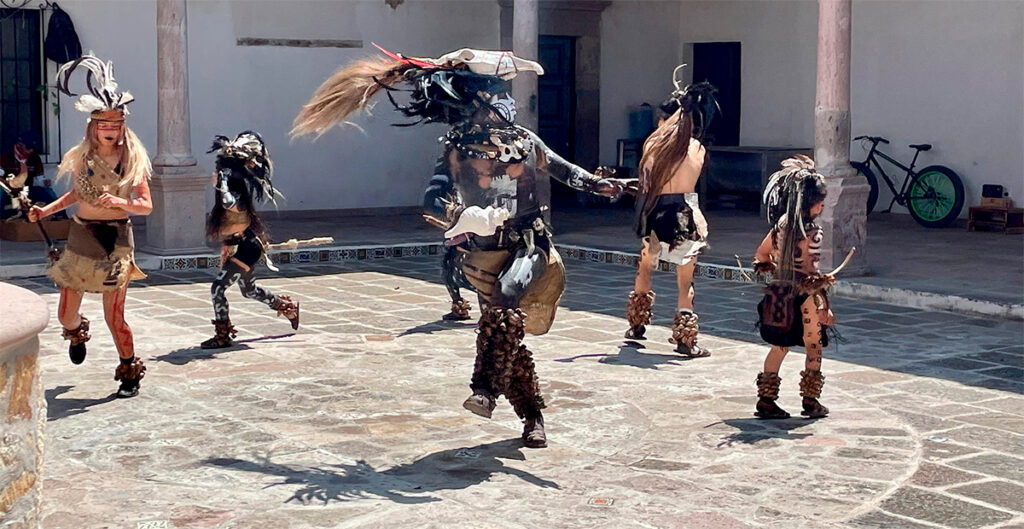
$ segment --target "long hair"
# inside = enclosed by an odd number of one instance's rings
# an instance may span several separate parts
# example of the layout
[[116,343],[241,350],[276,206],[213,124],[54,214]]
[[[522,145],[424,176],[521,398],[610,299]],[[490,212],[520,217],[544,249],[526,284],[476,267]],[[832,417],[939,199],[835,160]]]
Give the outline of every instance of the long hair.
[[[640,171],[640,188],[642,193],[647,194],[657,193],[670,180],[676,169],[687,157],[693,130],[693,122],[691,114],[686,112],[684,107],[680,107],[662,123],[645,143],[644,153],[639,163]],[[654,208],[654,201],[648,201],[647,208]]]
[[322,83],[295,118],[290,134],[293,138],[298,136],[314,135],[317,139],[334,126],[343,122],[349,115],[358,110],[369,108],[371,99],[382,89],[389,88],[402,80],[403,74],[415,66],[399,61],[380,58],[360,59],[337,71]]
[[807,236],[807,232],[816,228],[810,215],[812,206],[825,199],[827,188],[824,178],[816,172],[814,161],[802,154],[782,161],[782,169],[771,176],[763,196],[766,207],[768,220],[772,227],[773,244],[779,249],[778,271],[775,275],[778,279],[794,281],[797,273],[795,262],[798,245]]
[[[257,132],[248,129],[238,134],[235,139],[220,135],[215,136],[208,153],[217,152],[216,169],[222,175],[226,174],[228,190],[238,199],[237,207],[248,214],[250,228],[259,236],[266,238],[266,228],[255,208],[255,202],[274,202],[275,195],[280,195],[274,188],[272,183],[274,164],[262,136]],[[207,234],[210,239],[219,239],[225,215],[220,187],[216,185],[214,207],[207,221]]]
[[[253,194],[244,180],[239,178],[228,178],[227,188],[237,197],[237,208],[248,213],[249,221],[249,228],[266,242],[270,242],[266,227],[256,209]],[[215,189],[214,206],[207,219],[206,230],[208,239],[215,241],[221,238],[220,230],[223,225],[225,209],[222,202],[222,193],[219,189]]]
[[[672,177],[675,171],[688,156],[690,143],[696,132],[698,139],[703,137],[714,113],[718,108],[714,95],[717,91],[711,84],[705,81],[683,87],[681,80],[677,79],[677,73],[686,65],[680,65],[673,73],[673,82],[676,88],[671,97],[659,105],[659,113],[668,116],[645,143],[643,156],[640,161],[640,191],[647,196],[659,192]],[[648,200],[644,209],[644,214],[649,214],[657,201]],[[700,120],[695,125],[695,119]]]
[[[152,173],[152,165],[146,149],[135,133],[124,122],[118,147],[122,178],[120,185],[129,185],[134,188],[150,177]],[[86,167],[87,158],[96,151],[99,145],[96,130],[96,122],[90,118],[87,125],[85,136],[82,141],[67,151],[58,166],[58,177],[73,177]]]

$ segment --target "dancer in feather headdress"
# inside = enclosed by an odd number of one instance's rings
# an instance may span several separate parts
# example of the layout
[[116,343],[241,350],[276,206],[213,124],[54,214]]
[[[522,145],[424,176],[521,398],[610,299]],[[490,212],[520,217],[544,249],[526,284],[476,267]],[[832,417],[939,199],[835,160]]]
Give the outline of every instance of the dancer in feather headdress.
[[657,267],[660,259],[676,264],[679,293],[670,342],[676,345],[676,351],[690,357],[707,357],[711,352],[697,344],[698,316],[694,310],[693,277],[697,259],[707,245],[708,225],[699,207],[696,186],[705,164],[706,152],[700,141],[717,108],[714,98],[715,89],[706,82],[683,87],[677,77],[681,65],[672,73],[676,90],[659,108],[660,118],[658,127],[646,141],[640,164],[640,192],[636,207],[635,230],[643,243],[634,288],[628,297],[626,311],[629,328],[624,336],[629,339],[643,339],[651,319],[655,293],[651,287],[651,274]]
[[825,417],[829,410],[818,401],[825,380],[821,372],[822,350],[828,343],[827,330],[834,322],[825,288],[833,282],[833,275],[822,275],[818,269],[824,230],[812,221],[822,213],[827,190],[824,178],[815,171],[814,162],[804,155],[782,161],[782,169],[771,176],[763,196],[771,229],[756,251],[754,269],[761,276],[771,274],[771,280],[758,307],[760,335],[772,347],[757,378],[758,398],[756,416],[766,419],[786,419],[790,415],[776,404],[780,384],[779,369],[789,347],[803,345],[806,351],[805,368],[801,373],[800,392],[803,398],[803,415],[814,418]]
[[[390,60],[360,60],[337,72],[320,87],[296,119],[293,134],[321,134],[356,110],[367,106],[374,94],[385,89],[398,111],[420,123],[440,122],[450,126],[442,141],[445,147],[425,196],[426,213],[444,227],[447,246],[465,245],[461,268],[478,293],[483,309],[478,325],[477,356],[470,386],[473,393],[462,406],[489,419],[498,396],[504,394],[524,423],[523,440],[527,447],[547,446],[541,410],[544,406],[531,352],[521,343],[525,333],[542,334],[548,331],[564,286],[564,269],[550,237],[550,178],[555,178],[576,189],[616,198],[626,189],[626,181],[598,177],[566,161],[546,147],[535,133],[515,124],[515,108],[506,82],[519,72],[544,73],[539,64],[516,57],[510,53],[463,49],[435,59],[411,59],[389,53]],[[390,94],[407,85],[411,102],[401,106]]]
[[34,222],[77,203],[79,207],[70,229],[65,251],[47,272],[61,290],[58,317],[64,329],[64,338],[70,340],[69,355],[73,363],[81,364],[86,356],[86,343],[89,339],[89,321],[79,311],[84,292],[102,292],[105,318],[120,356],[120,364],[115,371],[115,379],[120,381],[117,397],[136,396],[146,368],[141,360],[135,357],[132,331],[124,319],[125,298],[129,281],[146,277],[134,263],[134,239],[129,215],[148,215],[152,209],[148,182],[151,172],[151,164],[145,148],[125,122],[129,103],[135,99],[129,92],[120,92],[113,76],[111,62],[104,62],[92,55],[85,55],[78,59],[62,65],[57,73],[57,87],[64,95],[75,96],[68,87],[72,74],[80,67],[86,70],[86,80],[90,94],[82,95],[75,104],[75,108],[90,115],[84,139],[65,154],[58,169],[58,175],[72,177],[72,190],[44,207],[33,206],[28,217]]
[[216,152],[215,201],[207,223],[207,234],[210,239],[222,241],[221,269],[211,286],[211,298],[213,303],[215,335],[201,344],[202,349],[224,348],[232,345],[236,332],[230,321],[226,290],[237,281],[243,297],[262,302],[288,319],[293,329],[299,327],[299,304],[287,296],[274,294],[268,290],[256,285],[254,268],[261,259],[265,258],[267,238],[262,220],[255,208],[255,202],[273,201],[276,192],[272,184],[273,164],[262,137],[254,131],[243,131],[233,140],[225,136],[216,136],[209,152]]

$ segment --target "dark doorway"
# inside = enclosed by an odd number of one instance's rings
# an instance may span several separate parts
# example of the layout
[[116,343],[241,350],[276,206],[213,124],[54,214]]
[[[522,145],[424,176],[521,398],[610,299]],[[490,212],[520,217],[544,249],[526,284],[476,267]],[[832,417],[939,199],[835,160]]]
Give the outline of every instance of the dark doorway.
[[6,147],[12,145],[19,134],[29,134],[40,152],[47,150],[43,135],[42,72],[40,33],[42,24],[41,11],[29,9],[0,9],[0,77],[0,145]]
[[[575,74],[575,37],[541,35],[539,39],[539,61],[546,72],[538,80],[538,134],[549,147],[567,160],[575,162],[575,136],[574,131],[576,99]],[[566,186],[556,182],[552,186],[552,200],[555,205],[567,205],[576,203],[575,192]],[[516,102],[522,106],[528,102]]]
[[705,142],[710,145],[725,146],[739,146],[741,90],[741,46],[739,42],[693,43],[693,82],[708,81],[718,89],[717,98],[722,112],[715,116],[705,136]]

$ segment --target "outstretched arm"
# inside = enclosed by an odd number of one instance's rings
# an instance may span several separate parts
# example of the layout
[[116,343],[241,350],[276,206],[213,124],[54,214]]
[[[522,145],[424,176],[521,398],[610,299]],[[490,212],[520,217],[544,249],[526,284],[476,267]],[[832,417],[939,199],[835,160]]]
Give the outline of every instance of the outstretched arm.
[[548,147],[534,132],[523,128],[534,143],[538,153],[538,169],[546,172],[552,177],[574,189],[593,194],[616,198],[628,187],[625,181],[612,178],[603,178],[591,173],[580,167],[567,161]]
[[33,205],[27,213],[28,219],[32,222],[36,222],[48,216],[63,210],[72,205],[78,202],[79,198],[76,190],[73,189],[66,193],[56,200],[42,207]]
[[580,167],[567,161],[548,147],[535,132],[523,128],[534,143],[538,154],[538,169],[545,171],[552,177],[574,189],[598,195],[598,186],[602,179]]

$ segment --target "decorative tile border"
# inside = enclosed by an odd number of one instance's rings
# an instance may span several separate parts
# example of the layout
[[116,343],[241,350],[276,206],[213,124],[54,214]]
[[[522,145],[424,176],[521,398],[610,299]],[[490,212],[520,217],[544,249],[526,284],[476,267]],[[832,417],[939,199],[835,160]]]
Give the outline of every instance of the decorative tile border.
[[[639,254],[618,251],[598,250],[586,247],[567,245],[556,245],[564,260],[574,260],[588,262],[604,263],[634,267],[638,266]],[[739,267],[733,266],[704,263],[698,263],[694,274],[696,278],[712,279],[746,283],[756,283],[748,270],[746,278]],[[658,264],[659,270],[668,272],[676,270],[676,264],[662,261]]]
[[[276,250],[270,252],[271,260],[276,264],[294,264],[339,263],[348,261],[401,258],[429,255],[438,255],[442,253],[443,243],[412,243],[393,245],[371,246],[329,246],[290,250]],[[160,270],[194,270],[216,268],[220,265],[219,255],[208,255],[160,257]]]

